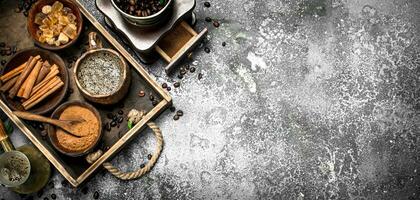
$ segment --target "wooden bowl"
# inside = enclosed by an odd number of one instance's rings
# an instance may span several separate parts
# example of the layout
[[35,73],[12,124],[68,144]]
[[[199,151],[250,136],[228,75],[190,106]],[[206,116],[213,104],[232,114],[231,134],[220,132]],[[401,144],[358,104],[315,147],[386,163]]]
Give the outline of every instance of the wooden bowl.
[[[75,43],[78,38],[80,35],[83,28],[83,18],[81,13],[78,7],[73,1],[69,0],[38,0],[31,8],[28,14],[27,21],[27,28],[30,35],[36,45],[42,48],[55,51],[63,49],[68,47]],[[61,3],[65,6],[63,7],[68,7],[72,10],[74,15],[76,16],[77,24],[77,35],[75,39],[71,40],[67,43],[59,46],[51,45],[44,43],[39,42],[37,38],[36,33],[38,29],[38,25],[34,23],[35,17],[37,13],[41,12],[43,6],[47,5],[51,5],[56,1],[62,2]]]
[[64,98],[65,98],[69,83],[68,72],[64,62],[61,57],[54,53],[44,50],[37,48],[30,48],[18,52],[10,59],[1,72],[1,75],[6,73],[25,62],[31,56],[40,55],[43,60],[48,60],[51,65],[54,64],[58,65],[61,80],[64,82],[64,86],[59,90],[52,94],[41,102],[29,110],[25,110],[18,99],[12,99],[8,97],[5,93],[1,93],[1,98],[12,110],[25,111],[41,115],[50,112],[58,106]]
[[79,106],[86,108],[93,112],[98,120],[99,128],[99,134],[95,141],[93,145],[87,149],[79,152],[69,152],[64,149],[60,144],[59,146],[58,140],[56,136],[56,130],[55,126],[47,124],[47,131],[49,139],[51,143],[54,147],[56,149],[63,154],[68,156],[75,157],[81,156],[91,152],[94,147],[98,144],[102,137],[102,124],[101,117],[98,111],[91,105],[85,102],[79,101],[70,101],[65,103],[60,106],[52,113],[51,118],[55,119],[59,119],[59,118],[61,114],[67,107],[76,105]]

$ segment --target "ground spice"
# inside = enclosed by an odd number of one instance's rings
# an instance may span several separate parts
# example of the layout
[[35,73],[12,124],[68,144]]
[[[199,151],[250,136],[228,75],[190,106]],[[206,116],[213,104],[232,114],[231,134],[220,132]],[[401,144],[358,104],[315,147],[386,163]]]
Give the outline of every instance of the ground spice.
[[79,138],[71,135],[60,129],[57,130],[56,135],[59,145],[65,150],[69,152],[78,152],[83,151],[89,148],[94,145],[95,141],[99,135],[99,121],[93,112],[87,108],[75,105],[73,105],[66,108],[61,114],[59,118],[61,120],[69,120],[74,119],[74,115],[84,119],[85,121],[75,125],[78,132],[83,133],[83,137]]

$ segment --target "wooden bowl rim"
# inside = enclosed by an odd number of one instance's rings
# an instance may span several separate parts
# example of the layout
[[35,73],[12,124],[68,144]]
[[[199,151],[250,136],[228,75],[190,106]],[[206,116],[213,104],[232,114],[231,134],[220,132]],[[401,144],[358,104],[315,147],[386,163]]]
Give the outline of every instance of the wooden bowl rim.
[[[28,48],[20,50],[13,55],[4,66],[0,71],[0,75],[3,75],[6,69],[12,61],[25,52],[30,51],[39,51],[43,52],[47,54],[51,54],[56,57],[58,58],[59,63],[54,63],[61,66],[59,66],[60,73],[63,73],[63,76],[67,78],[64,81],[63,79],[64,83],[63,89],[64,91],[60,96],[57,101],[52,103],[52,106],[49,107],[43,110],[37,112],[33,112],[34,114],[38,114],[42,115],[50,112],[58,106],[63,100],[66,96],[67,90],[68,90],[69,80],[69,73],[68,73],[66,65],[63,59],[57,54],[53,52],[51,52],[47,50],[35,47],[30,47],[32,48]],[[12,106],[12,105],[7,98],[6,98],[4,93],[0,94],[2,100],[13,110],[19,110],[14,106]],[[31,109],[27,111],[31,112]],[[65,70],[60,70],[61,68]]]
[[87,108],[88,109],[93,112],[96,117],[98,121],[99,129],[99,134],[95,141],[93,145],[86,149],[82,151],[78,152],[67,152],[63,149],[57,144],[56,133],[56,129],[53,125],[47,124],[47,131],[49,140],[53,147],[61,153],[68,156],[73,157],[77,157],[85,155],[93,150],[97,145],[101,139],[103,134],[102,131],[102,122],[101,117],[98,111],[95,107],[88,103],[83,101],[77,100],[71,100],[73,101],[68,101],[57,107],[51,115],[50,117],[54,119],[57,119],[64,109],[70,106],[76,105]]
[[[76,4],[70,0],[54,0],[56,1],[65,2],[72,5],[78,9],[74,10],[73,11],[73,15],[74,13],[79,20],[80,18],[80,23],[78,23],[77,32],[76,38],[67,43],[63,45],[57,46],[50,45],[46,43],[43,43],[39,42],[37,38],[32,33],[29,29],[30,29],[30,24],[34,24],[33,20],[35,20],[33,18],[29,17],[30,16],[35,16],[34,11],[35,13],[35,8],[38,6],[42,6],[46,4],[45,2],[51,0],[39,0],[33,5],[32,5],[30,11],[29,9],[29,14],[27,20],[27,30],[32,39],[36,45],[42,48],[54,51],[61,50],[66,48],[69,47],[74,44],[81,34],[81,32],[83,28],[83,17],[80,10]],[[34,25],[37,26],[39,25]]]

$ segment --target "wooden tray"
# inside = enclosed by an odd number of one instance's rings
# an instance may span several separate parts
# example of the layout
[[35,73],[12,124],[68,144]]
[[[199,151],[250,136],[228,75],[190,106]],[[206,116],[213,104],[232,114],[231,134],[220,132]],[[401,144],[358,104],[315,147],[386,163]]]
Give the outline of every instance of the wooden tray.
[[[172,101],[167,92],[161,88],[157,82],[151,78],[147,72],[106,30],[84,7],[80,2],[75,1],[84,16],[84,29],[78,41],[70,48],[57,52],[65,61],[68,68],[70,79],[69,92],[68,96],[63,102],[70,100],[84,100],[78,90],[72,77],[73,71],[71,67],[74,59],[79,57],[87,46],[87,34],[92,31],[96,31],[101,37],[104,47],[112,48],[120,53],[127,61],[131,67],[132,73],[132,82],[128,94],[118,105],[110,106],[102,106],[94,105],[100,112],[103,124],[112,121],[105,116],[111,112],[115,114],[121,109],[124,113],[125,121],[118,127],[113,127],[109,132],[104,129],[103,137],[100,143],[95,149],[101,148],[105,153],[93,164],[88,164],[83,157],[75,158],[66,156],[55,150],[48,140],[41,136],[41,131],[30,125],[34,123],[21,120],[14,115],[9,107],[2,101],[0,101],[0,107],[17,126],[46,157],[69,182],[75,187],[79,186],[101,166],[103,162],[107,161],[120,150],[143,129],[148,121],[155,118],[161,112],[171,105]],[[24,38],[28,38],[26,27],[26,19],[22,13],[14,13],[14,10],[17,6],[17,1],[0,1],[0,6],[5,12],[0,13],[0,41],[16,42],[19,49],[33,47],[33,43]],[[132,129],[128,130],[127,125],[126,114],[133,108],[146,111],[147,113],[140,122],[135,125]],[[154,107],[149,99],[149,95],[153,95],[158,102]],[[137,93],[141,90],[146,91],[146,97],[139,97]]]

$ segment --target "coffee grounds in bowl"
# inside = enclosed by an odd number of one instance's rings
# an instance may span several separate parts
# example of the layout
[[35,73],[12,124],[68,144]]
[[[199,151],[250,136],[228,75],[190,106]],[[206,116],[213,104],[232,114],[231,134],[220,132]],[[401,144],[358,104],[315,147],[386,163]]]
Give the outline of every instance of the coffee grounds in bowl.
[[118,7],[124,12],[130,15],[136,16],[139,17],[146,17],[154,14],[158,12],[163,9],[168,2],[170,0],[113,0]]

